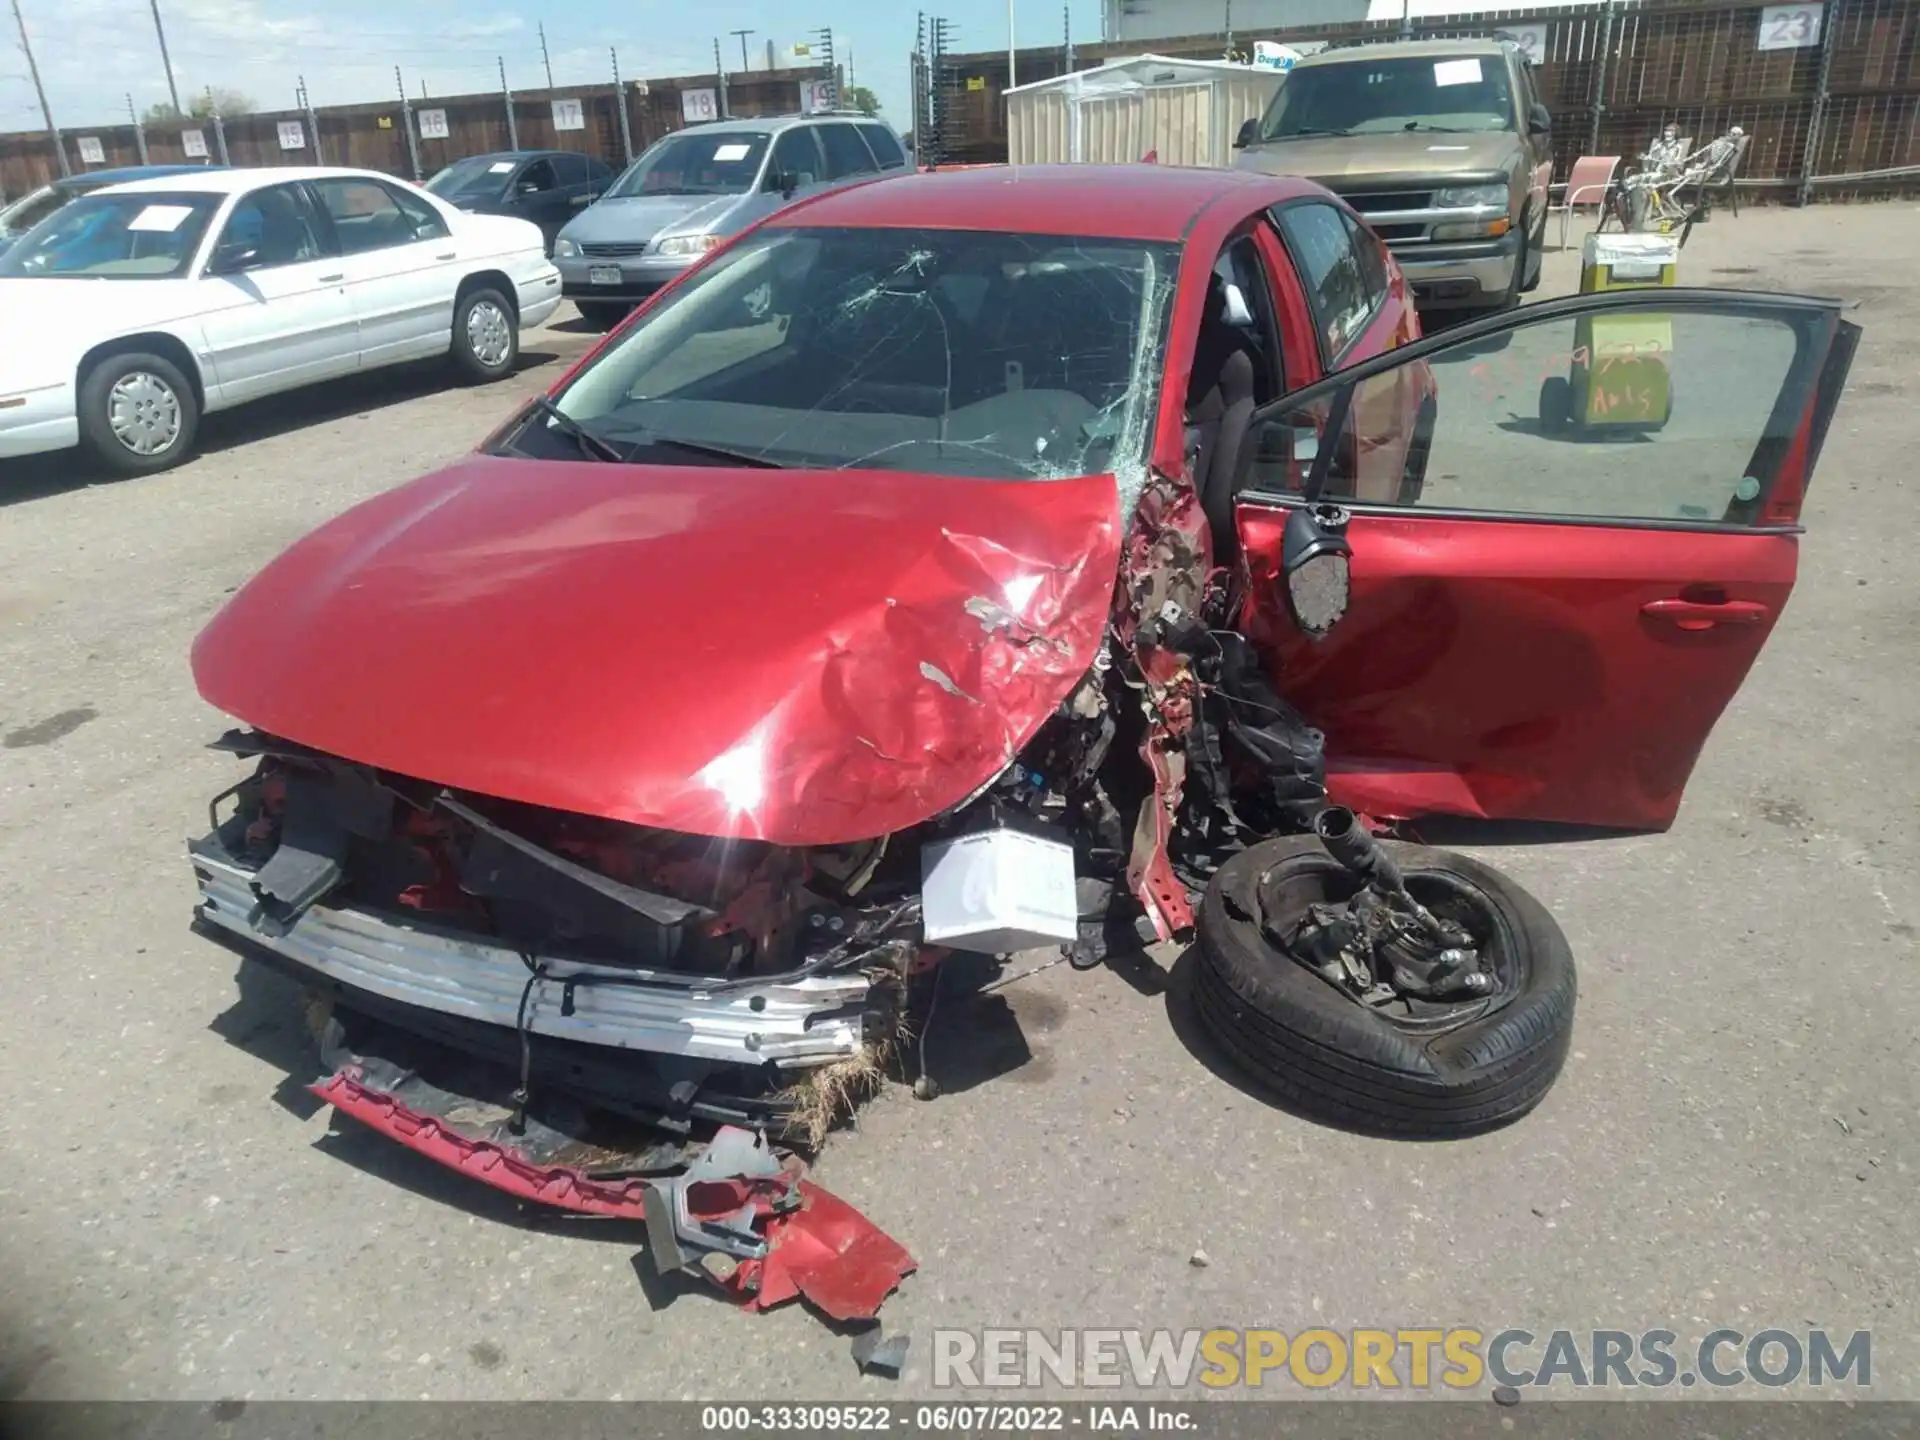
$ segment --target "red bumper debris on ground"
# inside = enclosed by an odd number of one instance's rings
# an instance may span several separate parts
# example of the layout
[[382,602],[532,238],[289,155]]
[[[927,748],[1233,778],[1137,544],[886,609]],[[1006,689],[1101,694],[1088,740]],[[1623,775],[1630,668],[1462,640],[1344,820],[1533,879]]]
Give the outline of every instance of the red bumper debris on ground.
[[413,1111],[392,1095],[372,1087],[350,1065],[308,1088],[318,1098],[401,1144],[453,1170],[523,1199],[581,1213],[646,1221],[658,1267],[701,1275],[750,1310],[764,1310],[802,1296],[836,1322],[868,1319],[916,1265],[910,1253],[845,1201],[781,1165],[762,1141],[747,1132],[726,1126],[684,1176],[668,1181],[598,1180],[566,1166],[543,1166],[493,1140],[473,1139],[443,1119]]

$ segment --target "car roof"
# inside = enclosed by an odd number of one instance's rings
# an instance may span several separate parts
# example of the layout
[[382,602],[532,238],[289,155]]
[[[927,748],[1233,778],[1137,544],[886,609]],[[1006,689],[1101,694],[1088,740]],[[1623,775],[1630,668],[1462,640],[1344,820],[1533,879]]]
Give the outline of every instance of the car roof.
[[775,132],[805,124],[833,122],[846,122],[884,124],[878,117],[869,117],[856,113],[822,112],[734,118],[701,123],[671,132],[666,138],[687,133]]
[[118,167],[65,176],[53,182],[54,188],[70,188],[83,185],[97,187],[122,184],[144,179],[162,177],[208,170],[220,170],[226,167],[193,164],[163,165]]
[[574,155],[584,159],[598,159],[593,156],[586,156],[581,152],[544,148],[538,149],[504,150],[467,156],[448,163],[477,162],[522,161],[564,155]]
[[1504,54],[1511,43],[1492,37],[1477,38],[1450,38],[1359,44],[1333,47],[1302,58],[1293,68],[1313,67],[1355,60],[1382,60],[1443,57],[1452,55],[1485,57]]
[[780,212],[769,224],[790,227],[911,228],[962,229],[1176,242],[1184,239],[1203,211],[1224,196],[1248,212],[1303,195],[1321,193],[1318,186],[1302,177],[1265,175],[1250,172],[1141,164],[998,166],[904,174],[828,192]]
[[169,175],[157,176],[111,187],[114,191],[138,193],[147,191],[194,192],[225,195],[250,191],[263,186],[326,178],[372,179],[392,183],[396,178],[380,172],[358,169],[306,166],[226,169],[191,169]]

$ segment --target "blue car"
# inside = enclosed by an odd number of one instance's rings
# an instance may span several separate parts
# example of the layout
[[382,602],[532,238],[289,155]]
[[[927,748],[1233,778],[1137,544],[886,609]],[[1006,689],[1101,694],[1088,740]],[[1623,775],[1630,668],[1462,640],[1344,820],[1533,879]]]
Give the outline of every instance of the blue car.
[[201,165],[147,165],[98,170],[61,178],[30,192],[0,209],[0,255],[4,253],[18,238],[76,198],[107,186],[216,167]]

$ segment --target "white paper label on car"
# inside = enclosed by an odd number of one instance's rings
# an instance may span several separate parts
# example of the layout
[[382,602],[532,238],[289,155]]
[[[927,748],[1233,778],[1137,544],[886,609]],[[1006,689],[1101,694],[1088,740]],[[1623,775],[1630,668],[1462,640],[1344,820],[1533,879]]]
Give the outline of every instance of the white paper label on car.
[[749,144],[741,143],[719,145],[714,152],[713,159],[718,162],[737,161],[746,158],[751,148]]
[[1466,152],[1470,147],[1462,145],[1431,145],[1426,148],[1430,152]]
[[127,225],[128,231],[170,233],[178,229],[193,212],[191,207],[176,205],[148,205]]
[[503,161],[490,164],[488,173],[501,174],[510,172],[514,167],[515,161]]
[[1475,56],[1459,59],[1434,62],[1434,82],[1437,87],[1478,83],[1483,79],[1480,59]]

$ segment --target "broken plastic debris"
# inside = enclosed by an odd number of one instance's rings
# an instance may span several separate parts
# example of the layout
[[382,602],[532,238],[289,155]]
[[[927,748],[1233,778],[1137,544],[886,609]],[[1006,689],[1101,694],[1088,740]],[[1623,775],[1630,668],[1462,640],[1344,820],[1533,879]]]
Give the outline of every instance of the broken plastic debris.
[[851,1349],[854,1360],[861,1373],[876,1373],[897,1380],[903,1371],[911,1336],[901,1333],[882,1339],[882,1326],[876,1324],[853,1337]]
[[365,1084],[356,1067],[347,1067],[308,1088],[323,1101],[428,1158],[515,1196],[570,1211],[646,1221],[650,1249],[663,1272],[685,1270],[704,1277],[751,1310],[764,1310],[801,1296],[839,1322],[873,1318],[880,1304],[918,1264],[908,1252],[849,1204],[782,1165],[763,1138],[736,1127],[721,1127],[706,1150],[672,1181],[596,1180],[569,1166],[543,1166],[505,1144],[467,1137],[437,1117],[415,1113],[393,1096]]

